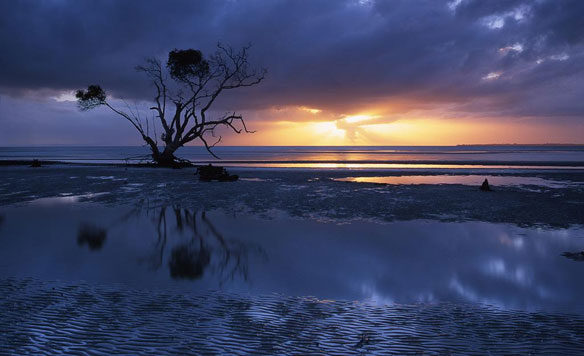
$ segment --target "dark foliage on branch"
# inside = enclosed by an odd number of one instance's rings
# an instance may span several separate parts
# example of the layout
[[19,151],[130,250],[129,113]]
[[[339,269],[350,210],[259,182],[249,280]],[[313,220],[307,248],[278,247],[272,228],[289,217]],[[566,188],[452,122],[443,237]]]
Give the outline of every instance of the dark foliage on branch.
[[184,50],[179,50],[175,49],[169,53],[167,64],[170,74],[172,78],[180,81],[187,82],[197,77],[201,78],[209,74],[210,67],[208,62],[203,57],[201,51],[192,49]]
[[78,100],[78,104],[81,110],[86,111],[94,108],[101,105],[104,105],[106,100],[106,94],[104,90],[98,85],[89,85],[87,90],[77,90],[75,95]]

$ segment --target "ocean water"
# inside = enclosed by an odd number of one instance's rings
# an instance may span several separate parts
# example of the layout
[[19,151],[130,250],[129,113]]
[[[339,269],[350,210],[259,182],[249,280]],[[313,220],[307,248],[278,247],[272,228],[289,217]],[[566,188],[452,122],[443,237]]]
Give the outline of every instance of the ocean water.
[[[202,147],[194,146],[184,147],[177,151],[177,156],[198,163],[220,163],[227,166],[321,168],[413,168],[438,167],[447,168],[489,166],[503,168],[511,166],[516,167],[584,167],[584,145],[477,145],[475,146],[223,146],[214,148],[214,152],[221,159],[215,159]],[[133,146],[105,147],[55,146],[53,147],[0,147],[0,160],[22,160],[35,159],[87,163],[113,163],[136,162],[147,160],[149,152],[147,147]]]

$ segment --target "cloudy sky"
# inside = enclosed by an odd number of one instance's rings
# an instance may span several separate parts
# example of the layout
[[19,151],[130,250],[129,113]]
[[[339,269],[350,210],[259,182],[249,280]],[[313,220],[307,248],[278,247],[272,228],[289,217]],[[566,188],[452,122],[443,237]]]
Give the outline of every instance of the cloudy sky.
[[142,144],[130,124],[102,108],[81,113],[72,99],[71,91],[97,82],[108,91],[114,104],[122,99],[140,106],[153,97],[153,89],[141,74],[132,69],[147,57],[156,56],[163,60],[173,48],[197,48],[210,55],[218,41],[238,47],[252,42],[251,61],[268,69],[267,79],[259,86],[233,92],[219,100],[216,110],[234,110],[244,114],[255,134],[231,135],[224,139],[225,144],[268,145],[374,145],[496,143],[584,143],[584,0],[386,0],[302,0],[118,1],[13,0],[0,2],[0,146],[59,144],[105,145]]

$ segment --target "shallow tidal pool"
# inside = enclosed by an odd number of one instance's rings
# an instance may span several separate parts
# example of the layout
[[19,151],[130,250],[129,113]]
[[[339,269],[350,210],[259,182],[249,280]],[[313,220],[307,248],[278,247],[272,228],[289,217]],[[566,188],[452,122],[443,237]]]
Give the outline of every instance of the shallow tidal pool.
[[64,197],[46,200],[42,199],[17,207],[3,208],[0,229],[0,276],[105,284],[120,284],[134,288],[160,289],[202,293],[215,290],[256,295],[276,293],[292,296],[311,296],[323,299],[370,302],[376,304],[395,304],[454,302],[482,304],[504,309],[533,310],[578,313],[584,313],[584,286],[581,282],[584,263],[575,258],[565,258],[564,252],[575,254],[584,249],[584,230],[580,228],[553,229],[478,222],[445,222],[418,220],[384,223],[356,220],[343,223],[293,218],[278,210],[263,216],[230,213],[222,210],[200,211],[173,206],[152,206],[143,202],[132,206],[108,207],[93,203],[82,203]]
[[513,353],[574,354],[584,347],[584,285],[580,282],[584,266],[579,254],[584,248],[584,230],[580,227],[555,229],[482,222],[447,222],[420,220],[385,222],[364,219],[324,220],[293,217],[278,209],[261,215],[216,209],[200,210],[154,204],[144,200],[128,205],[106,205],[80,201],[83,197],[63,195],[0,208],[0,227],[0,353],[21,354],[85,353],[108,354],[143,352],[157,354],[464,354]]

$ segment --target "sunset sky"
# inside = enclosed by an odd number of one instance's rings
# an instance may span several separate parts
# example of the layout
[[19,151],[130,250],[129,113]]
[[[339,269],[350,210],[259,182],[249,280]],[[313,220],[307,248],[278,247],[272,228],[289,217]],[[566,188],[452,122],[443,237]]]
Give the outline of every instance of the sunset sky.
[[231,93],[218,101],[215,114],[228,110],[242,112],[255,133],[243,135],[227,134],[222,143],[228,145],[436,145],[483,143],[584,143],[584,0],[518,0],[496,1],[460,0],[358,0],[318,1],[252,0],[168,1],[165,6],[153,1],[109,1],[0,1],[0,145],[140,145],[142,140],[128,123],[103,108],[81,113],[73,100],[72,91],[96,83],[105,88],[119,106],[122,98],[141,107],[153,97],[153,88],[133,67],[152,55],[164,59],[173,48],[197,48],[210,55],[218,41],[237,47],[252,42],[251,61],[268,69],[267,79],[261,85]]

